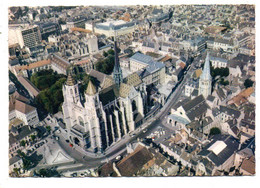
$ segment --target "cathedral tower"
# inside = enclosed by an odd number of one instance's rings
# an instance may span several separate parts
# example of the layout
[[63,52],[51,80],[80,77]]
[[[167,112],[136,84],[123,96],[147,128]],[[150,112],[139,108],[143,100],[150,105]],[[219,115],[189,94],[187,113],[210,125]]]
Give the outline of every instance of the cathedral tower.
[[204,68],[199,80],[199,95],[203,94],[202,95],[205,97],[203,98],[207,98],[208,95],[211,95],[211,91],[212,85],[211,87],[212,82],[212,78],[210,72],[210,66],[209,57],[209,53],[207,53],[207,56],[204,64]]
[[122,83],[123,79],[122,73],[122,69],[121,69],[118,56],[117,47],[116,35],[115,35],[114,39],[114,43],[115,59],[115,63],[113,71],[113,77],[115,82],[118,87],[119,87],[120,83]]

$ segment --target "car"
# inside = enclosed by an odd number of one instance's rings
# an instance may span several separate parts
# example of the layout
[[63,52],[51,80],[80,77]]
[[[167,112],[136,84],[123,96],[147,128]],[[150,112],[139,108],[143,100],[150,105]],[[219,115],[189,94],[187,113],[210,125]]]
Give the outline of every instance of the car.
[[55,138],[58,142],[59,138],[57,135]]
[[68,143],[69,143],[69,140],[68,139],[64,140]]

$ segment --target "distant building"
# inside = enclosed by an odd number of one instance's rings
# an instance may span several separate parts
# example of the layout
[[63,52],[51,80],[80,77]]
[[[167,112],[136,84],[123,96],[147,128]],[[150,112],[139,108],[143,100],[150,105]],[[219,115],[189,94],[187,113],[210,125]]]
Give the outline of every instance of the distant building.
[[122,20],[118,20],[116,21],[110,21],[102,23],[97,23],[93,26],[92,24],[94,23],[86,23],[85,28],[95,33],[107,35],[105,36],[109,37],[114,36],[116,31],[117,35],[118,36],[128,34],[134,32],[135,28],[137,27],[135,22],[126,22]]
[[35,46],[41,43],[42,42],[41,33],[39,28],[40,27],[36,25],[28,26],[21,26],[23,25],[15,26],[11,26],[13,25],[9,26],[8,34],[9,40],[9,44],[19,43],[20,47],[22,48],[25,46],[30,48]]
[[93,36],[88,37],[87,41],[88,47],[88,51],[90,54],[94,54],[98,52],[99,51],[98,46],[98,40],[96,36],[95,35],[91,35]]
[[49,56],[52,66],[52,68],[55,72],[56,70],[58,74],[62,74],[67,75],[67,70],[70,66],[69,60],[68,62],[66,59],[65,59],[55,54],[51,54],[50,57]]
[[60,27],[58,23],[52,22],[46,22],[42,23],[38,23],[37,25],[39,26],[42,39],[43,40],[48,40],[48,37],[51,35],[59,35],[60,33]]
[[135,53],[134,55],[130,57],[130,71],[134,72],[138,71],[138,73],[141,78],[146,85],[155,84],[153,85],[163,84],[165,81],[165,75],[166,77],[165,70],[165,66],[163,63],[154,61],[150,56],[139,53]]
[[66,23],[67,29],[69,29],[77,27],[85,29],[85,24],[87,20],[86,17],[82,16],[74,16],[76,17],[72,17],[68,19]]

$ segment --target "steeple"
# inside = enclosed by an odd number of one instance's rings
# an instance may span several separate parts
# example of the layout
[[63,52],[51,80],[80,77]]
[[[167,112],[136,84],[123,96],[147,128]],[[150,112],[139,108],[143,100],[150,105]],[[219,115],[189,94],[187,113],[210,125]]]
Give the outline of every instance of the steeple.
[[201,95],[201,94],[206,98],[211,94],[211,90],[212,86],[211,87],[212,78],[210,74],[210,66],[209,57],[209,53],[207,53],[207,56],[205,61],[204,68],[199,80],[199,95]]
[[113,71],[113,77],[115,82],[118,87],[119,87],[119,86],[123,79],[122,73],[122,69],[121,69],[118,56],[117,47],[116,35],[115,33],[114,39],[114,43],[115,59],[115,63]]
[[95,95],[97,91],[96,90],[96,89],[91,80],[89,80],[88,86],[85,92],[87,95]]
[[207,80],[211,80],[212,78],[210,72],[210,67],[209,56],[209,52],[207,52],[206,60],[205,61],[203,71],[200,77],[200,79]]
[[72,77],[71,72],[69,72],[68,75],[66,83],[66,85],[71,86],[75,85],[76,84],[76,80]]

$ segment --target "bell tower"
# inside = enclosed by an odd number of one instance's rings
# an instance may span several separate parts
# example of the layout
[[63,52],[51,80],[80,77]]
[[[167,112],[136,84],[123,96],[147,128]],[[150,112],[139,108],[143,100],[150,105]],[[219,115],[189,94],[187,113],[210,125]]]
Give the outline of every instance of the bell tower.
[[69,72],[68,75],[67,80],[63,87],[63,89],[64,101],[73,103],[77,104],[77,103],[80,99],[79,91],[78,87],[78,83],[77,82],[72,76],[71,72]]
[[211,95],[211,91],[212,85],[211,87],[212,82],[212,78],[210,72],[210,68],[209,53],[207,53],[207,56],[204,64],[204,68],[199,80],[199,95],[203,95],[205,99],[209,96],[207,95]]

